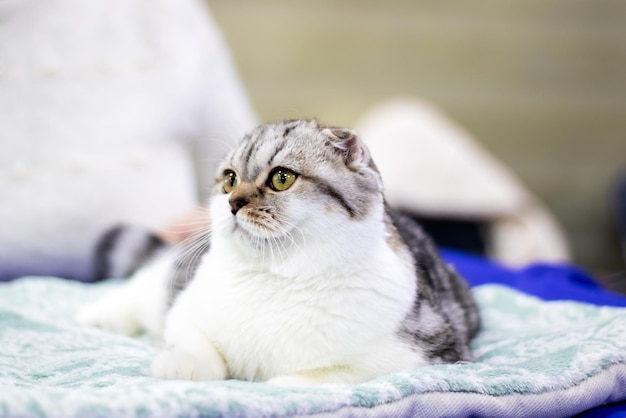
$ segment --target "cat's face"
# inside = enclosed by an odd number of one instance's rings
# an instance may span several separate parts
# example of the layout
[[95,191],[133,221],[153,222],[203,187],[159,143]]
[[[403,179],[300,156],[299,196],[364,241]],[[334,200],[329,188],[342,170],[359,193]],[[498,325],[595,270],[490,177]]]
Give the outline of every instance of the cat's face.
[[315,121],[289,121],[260,126],[245,138],[220,167],[216,184],[213,189],[210,208],[213,225],[214,236],[231,237],[246,248],[263,250],[270,245],[283,250],[311,239],[332,239],[332,234],[367,217],[374,207],[382,206],[382,186],[380,178],[367,149],[353,131],[323,127]]

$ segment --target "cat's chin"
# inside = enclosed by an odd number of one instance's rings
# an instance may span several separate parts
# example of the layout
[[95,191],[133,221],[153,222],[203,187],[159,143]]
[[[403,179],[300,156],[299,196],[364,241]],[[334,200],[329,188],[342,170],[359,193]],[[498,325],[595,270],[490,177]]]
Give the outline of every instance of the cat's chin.
[[291,242],[288,238],[287,234],[281,234],[274,231],[268,230],[256,225],[250,225],[244,222],[236,222],[233,227],[232,236],[233,241],[243,250],[247,252],[251,251],[260,255],[266,256],[275,252],[284,254]]

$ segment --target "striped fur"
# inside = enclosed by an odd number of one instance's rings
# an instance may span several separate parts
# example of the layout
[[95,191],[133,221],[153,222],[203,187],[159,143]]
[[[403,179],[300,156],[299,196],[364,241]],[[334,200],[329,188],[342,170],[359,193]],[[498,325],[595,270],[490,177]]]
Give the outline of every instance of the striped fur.
[[[294,385],[346,382],[359,383],[380,375],[428,364],[471,360],[469,342],[479,329],[478,311],[466,284],[454,271],[443,263],[431,241],[413,220],[386,208],[381,178],[366,146],[352,130],[324,126],[317,122],[297,120],[262,125],[246,136],[220,166],[209,206],[213,230],[163,270],[157,263],[145,271],[140,270],[125,289],[79,316],[82,322],[124,332],[145,328],[162,333],[168,348],[155,358],[150,372],[156,377],[212,380],[231,378]],[[163,292],[155,292],[153,306],[145,286],[156,286],[153,277],[161,269],[163,287],[169,287],[170,309]],[[165,322],[145,317],[168,311]],[[125,306],[136,302],[143,306]]]

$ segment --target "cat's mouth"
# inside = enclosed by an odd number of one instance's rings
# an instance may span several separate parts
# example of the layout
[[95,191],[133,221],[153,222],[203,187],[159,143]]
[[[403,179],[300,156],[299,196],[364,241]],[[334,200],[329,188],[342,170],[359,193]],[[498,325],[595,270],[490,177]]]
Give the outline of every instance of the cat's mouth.
[[267,245],[274,245],[285,240],[289,236],[289,232],[285,230],[283,226],[278,223],[278,221],[270,216],[257,216],[244,213],[237,213],[234,219],[232,233],[239,240],[244,242],[249,246],[259,249]]
[[234,221],[233,233],[241,232],[256,240],[263,239],[270,239],[282,235],[276,229],[272,223],[267,220],[260,217],[240,212],[234,217]]

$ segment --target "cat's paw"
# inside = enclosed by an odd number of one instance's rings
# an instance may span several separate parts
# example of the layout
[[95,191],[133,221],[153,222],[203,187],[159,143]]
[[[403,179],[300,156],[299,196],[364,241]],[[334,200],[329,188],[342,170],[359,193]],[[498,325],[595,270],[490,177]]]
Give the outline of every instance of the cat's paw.
[[98,301],[92,305],[86,306],[79,310],[75,316],[76,321],[80,324],[105,330],[124,335],[134,335],[140,331],[140,327],[130,306],[113,297],[108,297]]
[[150,375],[155,378],[173,380],[192,380],[197,381],[222,380],[226,378],[226,372],[224,364],[221,360],[216,361],[211,354],[202,357],[183,351],[175,349],[169,349],[160,352],[153,360],[150,371]]

